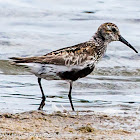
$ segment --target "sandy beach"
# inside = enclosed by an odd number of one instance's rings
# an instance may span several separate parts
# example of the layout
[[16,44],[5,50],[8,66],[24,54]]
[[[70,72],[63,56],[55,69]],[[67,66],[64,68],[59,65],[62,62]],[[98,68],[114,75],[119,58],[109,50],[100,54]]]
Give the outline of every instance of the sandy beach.
[[6,139],[11,140],[9,139],[20,140],[44,140],[48,139],[53,140],[68,140],[66,139],[73,140],[108,140],[127,140],[140,140],[140,121],[139,114],[135,114],[131,115],[126,113],[127,114],[119,115],[111,115],[103,113],[89,112],[78,112],[72,113],[74,112],[64,113],[58,112],[50,114],[45,113],[47,112],[37,111],[31,111],[29,112],[20,113],[14,114],[4,113],[0,113],[0,139],[4,140]]
[[[1,19],[0,26],[0,140],[140,140],[140,57],[140,53],[136,54],[134,51],[121,42],[115,41],[109,44],[104,57],[96,66],[95,71],[86,77],[81,78],[73,83],[72,94],[72,100],[76,112],[72,112],[68,96],[69,88],[69,82],[62,80],[42,80],[42,85],[46,99],[46,104],[41,112],[36,110],[39,106],[42,96],[37,79],[37,77],[28,72],[28,70],[18,66],[12,65],[9,61],[9,57],[23,57],[42,56],[53,51],[88,41],[93,37],[101,24],[108,22],[114,23],[119,29],[121,35],[139,52],[140,52],[140,0],[116,0],[93,0],[72,0],[70,1],[62,0],[0,0],[0,15]],[[81,52],[85,55],[76,55],[72,52],[70,56],[76,56],[81,61],[85,59],[87,50]],[[38,72],[44,74],[44,60],[42,63],[42,70]],[[111,32],[113,28],[107,27],[107,34]],[[105,42],[105,39],[102,35],[101,40]],[[100,51],[96,54],[101,55]],[[57,110],[62,112],[53,112]],[[102,45],[107,43],[99,43]],[[93,50],[98,50],[93,47]],[[49,68],[51,73],[53,71]]]

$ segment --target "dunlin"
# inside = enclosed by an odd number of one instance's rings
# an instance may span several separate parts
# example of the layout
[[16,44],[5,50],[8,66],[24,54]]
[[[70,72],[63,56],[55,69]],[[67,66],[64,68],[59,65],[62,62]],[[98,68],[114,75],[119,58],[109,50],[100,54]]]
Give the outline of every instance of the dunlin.
[[72,89],[72,83],[78,79],[86,76],[91,73],[94,69],[96,64],[104,55],[108,44],[113,41],[120,41],[128,46],[132,49],[137,53],[138,53],[136,49],[121,36],[118,28],[115,24],[111,23],[105,23],[101,25],[100,26],[97,31],[94,35],[89,41],[82,43],[69,47],[63,48],[46,54],[46,55],[35,57],[12,57],[14,64],[21,65],[26,65],[30,70],[30,71],[38,77],[38,82],[42,95],[42,100],[38,109],[41,110],[45,104],[45,101],[46,97],[45,97],[41,83],[41,79],[52,80],[52,79],[61,80],[65,80],[69,81],[70,85],[70,87],[68,95],[71,106],[73,111],[74,111],[74,107],[72,101],[71,93]]

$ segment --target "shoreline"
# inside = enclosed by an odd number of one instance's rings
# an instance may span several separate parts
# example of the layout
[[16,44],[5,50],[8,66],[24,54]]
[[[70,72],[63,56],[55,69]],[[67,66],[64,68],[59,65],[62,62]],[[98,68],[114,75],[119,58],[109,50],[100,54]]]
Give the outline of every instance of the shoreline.
[[63,113],[59,112],[51,113],[53,114],[48,114],[42,111],[30,111],[28,112],[18,113],[14,114],[8,113],[0,113],[0,139],[4,140],[7,139],[14,139],[19,140],[17,139],[39,140],[53,139],[62,140],[68,139],[73,140],[79,139],[81,140],[88,139],[101,140],[99,139],[108,140],[115,140],[124,139],[131,140],[133,139],[138,140],[140,137],[140,119],[139,114],[135,114],[131,115],[130,114],[118,115],[113,115],[102,113],[90,112],[83,115],[81,115],[79,111],[73,114],[70,112]]

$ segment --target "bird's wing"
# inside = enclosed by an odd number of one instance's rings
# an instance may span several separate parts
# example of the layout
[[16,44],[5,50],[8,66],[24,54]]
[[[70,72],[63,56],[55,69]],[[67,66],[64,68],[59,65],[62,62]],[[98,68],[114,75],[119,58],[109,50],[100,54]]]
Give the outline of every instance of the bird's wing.
[[64,65],[68,65],[66,66],[75,65],[79,65],[88,60],[89,59],[93,59],[93,57],[96,57],[96,49],[95,44],[87,42],[83,42],[85,43],[78,44],[74,46],[60,49],[55,51],[53,51],[43,56],[33,57],[12,57],[11,60],[12,58],[15,63],[38,63],[47,64]]

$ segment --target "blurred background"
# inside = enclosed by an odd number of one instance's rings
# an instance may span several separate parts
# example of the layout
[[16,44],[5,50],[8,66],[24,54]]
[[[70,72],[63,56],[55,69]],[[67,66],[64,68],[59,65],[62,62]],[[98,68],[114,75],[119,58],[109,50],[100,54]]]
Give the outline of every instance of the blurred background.
[[[99,0],[76,0],[78,1],[55,0],[0,0],[0,112],[9,112],[13,113],[33,110],[37,109],[41,101],[41,93],[35,76],[27,72],[22,68],[15,67],[8,62],[8,57],[19,56],[37,56],[42,55],[59,48],[70,46],[89,40],[103,22],[114,22],[119,28],[122,36],[129,42],[140,52],[140,1],[136,0],[131,1],[129,0],[105,0],[107,1]],[[96,70],[90,75],[85,78],[79,80],[74,83],[72,95],[75,108],[75,110],[82,111],[97,111],[114,113],[135,112],[140,104],[140,55],[135,53],[135,52],[120,42],[113,42],[108,47],[107,53],[100,63],[96,66]],[[53,111],[56,105],[61,110],[63,107],[68,110],[72,110],[71,109],[67,95],[68,95],[69,86],[67,82],[63,81],[52,81],[42,80],[42,84],[46,97],[46,104],[44,108],[45,111],[49,112]]]

